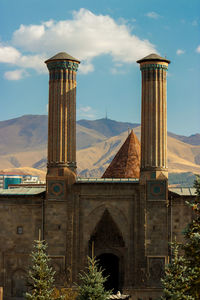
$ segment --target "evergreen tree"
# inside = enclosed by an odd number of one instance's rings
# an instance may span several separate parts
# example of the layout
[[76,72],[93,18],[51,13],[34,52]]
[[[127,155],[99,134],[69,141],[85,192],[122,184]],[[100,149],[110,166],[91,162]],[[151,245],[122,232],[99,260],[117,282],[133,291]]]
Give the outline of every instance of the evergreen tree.
[[196,299],[200,300],[200,178],[198,175],[194,183],[194,187],[196,188],[196,192],[197,196],[192,202],[188,203],[192,208],[195,213],[195,218],[189,223],[184,232],[184,237],[185,235],[186,243],[181,247],[184,251],[184,255],[187,263],[186,264],[188,268],[188,275],[189,283],[187,293],[191,295]]
[[54,299],[56,300],[60,299],[58,300],[75,300],[77,299],[77,295],[78,295],[77,291],[70,287],[64,287],[60,289],[56,288],[54,288],[54,291],[52,295],[52,300]]
[[[193,200],[186,203],[191,207],[195,214],[195,218],[188,224],[184,231],[185,243],[178,245],[176,242],[172,243],[172,247],[174,255],[171,263],[166,268],[165,273],[165,277],[161,280],[164,288],[164,296],[160,299],[175,299],[179,300],[183,299],[194,300],[200,300],[200,178],[198,175],[194,183],[194,187],[196,188],[196,193],[197,197]],[[183,251],[183,256],[179,255],[179,248]]]
[[32,265],[29,270],[28,275],[28,285],[30,289],[30,291],[26,293],[26,299],[29,300],[48,300],[52,299],[51,294],[52,296],[53,288],[54,276],[55,272],[53,271],[51,267],[48,266],[50,259],[46,253],[47,245],[44,241],[43,241],[38,240],[34,241],[34,249],[31,255],[32,259]]
[[78,287],[78,295],[77,300],[108,300],[111,293],[111,291],[106,291],[104,287],[104,282],[108,279],[103,277],[102,270],[98,268],[98,266],[97,262],[94,257],[92,258],[88,257],[88,263],[87,272],[83,272],[83,274],[80,274],[81,285],[79,286]]
[[187,272],[188,272],[185,259],[183,256],[179,255],[179,250],[180,246],[175,240],[175,242],[171,244],[173,255],[173,256],[172,260],[170,264],[166,266],[165,271],[165,278],[161,280],[164,288],[163,293],[164,291],[164,296],[160,298],[163,299],[173,299],[180,300],[185,299],[189,300],[193,300],[196,299],[188,295],[186,295],[186,292],[188,288],[189,282],[188,276],[186,276]]

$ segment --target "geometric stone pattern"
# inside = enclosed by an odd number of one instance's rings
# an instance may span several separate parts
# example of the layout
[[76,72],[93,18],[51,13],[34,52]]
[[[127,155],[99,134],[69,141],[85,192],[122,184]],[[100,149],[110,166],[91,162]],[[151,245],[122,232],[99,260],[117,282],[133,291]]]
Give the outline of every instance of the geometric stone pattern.
[[147,183],[147,199],[150,200],[165,200],[166,198],[166,180],[148,180]]
[[58,180],[52,181],[54,180],[48,180],[48,188],[49,198],[63,198],[64,194],[64,181]]

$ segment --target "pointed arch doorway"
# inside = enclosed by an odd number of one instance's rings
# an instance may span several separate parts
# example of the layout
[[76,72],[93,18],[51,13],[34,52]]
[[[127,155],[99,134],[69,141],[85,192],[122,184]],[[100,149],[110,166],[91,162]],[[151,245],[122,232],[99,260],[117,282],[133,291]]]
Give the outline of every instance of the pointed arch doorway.
[[125,248],[125,243],[121,232],[108,209],[105,209],[90,238],[89,243],[89,256],[95,255],[97,259],[101,268],[105,270],[103,274],[105,276],[109,276],[107,281],[104,285],[107,290],[111,289],[115,292],[122,290],[124,282],[124,264],[125,256],[124,258]]
[[103,271],[103,276],[108,278],[104,284],[106,290],[113,290],[113,293],[118,293],[116,292],[120,289],[119,286],[119,258],[115,255],[111,253],[104,253],[96,257],[97,258],[99,267],[101,267]]

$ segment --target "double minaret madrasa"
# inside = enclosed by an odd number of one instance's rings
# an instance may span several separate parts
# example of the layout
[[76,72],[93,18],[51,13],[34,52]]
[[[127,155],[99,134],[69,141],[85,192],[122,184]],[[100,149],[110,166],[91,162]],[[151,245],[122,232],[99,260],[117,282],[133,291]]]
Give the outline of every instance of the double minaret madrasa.
[[[80,61],[66,53],[59,53],[48,60],[46,62],[50,75],[49,82],[49,110],[48,133],[48,149],[47,178],[65,176],[68,169],[76,174],[76,74]],[[142,76],[142,102],[141,125],[141,170],[140,179],[141,183],[151,179],[168,179],[167,154],[167,123],[166,74],[170,61],[155,54],[152,54],[137,61],[140,65]]]

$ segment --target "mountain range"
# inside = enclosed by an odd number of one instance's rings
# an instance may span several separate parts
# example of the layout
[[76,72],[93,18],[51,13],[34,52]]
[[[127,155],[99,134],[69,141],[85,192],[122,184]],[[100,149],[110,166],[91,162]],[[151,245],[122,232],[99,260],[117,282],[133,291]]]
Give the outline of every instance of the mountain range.
[[[21,117],[0,122],[0,170],[28,168],[30,172],[38,172],[37,170],[43,171],[45,175],[46,164],[47,130],[48,117],[45,115],[26,115]],[[95,177],[100,177],[124,142],[132,128],[140,140],[140,124],[136,123],[131,123],[119,122],[105,118],[97,120],[81,120],[77,121],[77,155],[78,173],[80,176]],[[190,172],[193,173],[200,173],[200,133],[194,134],[189,137],[168,132],[168,156],[169,172],[174,173]]]

